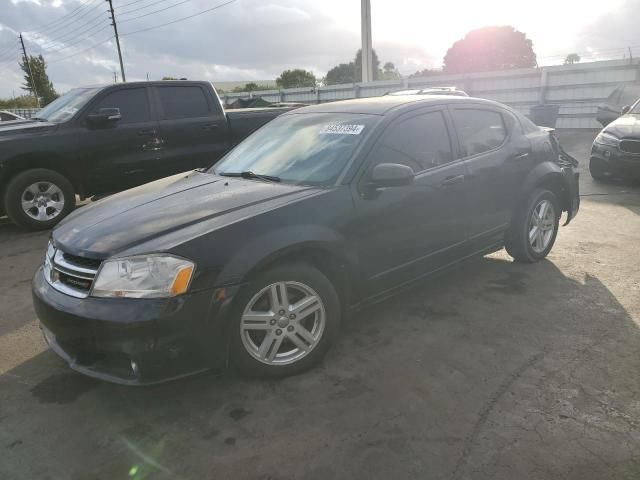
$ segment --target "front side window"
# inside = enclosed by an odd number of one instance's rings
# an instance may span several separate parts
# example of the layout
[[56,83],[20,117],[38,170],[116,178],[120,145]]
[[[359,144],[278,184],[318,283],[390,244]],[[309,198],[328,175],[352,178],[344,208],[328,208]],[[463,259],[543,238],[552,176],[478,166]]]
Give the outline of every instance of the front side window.
[[453,109],[453,116],[456,126],[462,150],[462,156],[467,157],[483,153],[494,149],[502,145],[507,137],[507,133],[501,113],[489,110],[471,109]]
[[118,90],[109,93],[97,102],[91,109],[93,113],[98,113],[101,108],[119,108],[121,115],[121,120],[117,123],[122,124],[141,123],[150,121],[151,118],[146,88],[130,88]]
[[390,126],[385,135],[372,154],[372,166],[381,163],[399,163],[409,166],[416,173],[450,162],[453,158],[449,136],[444,117],[442,112],[437,111],[414,116],[397,122]]
[[342,113],[338,114],[324,113],[293,114],[277,117],[243,141],[223,158],[210,172],[223,175],[237,174],[245,172],[276,177],[284,182],[318,185],[329,185],[335,182],[347,166],[357,148],[369,134],[380,117],[373,115]]
[[158,87],[157,90],[162,108],[163,112],[163,119],[167,120],[172,119],[195,118],[205,117],[209,115],[209,106],[206,97],[201,87],[195,86],[188,86],[168,86]]

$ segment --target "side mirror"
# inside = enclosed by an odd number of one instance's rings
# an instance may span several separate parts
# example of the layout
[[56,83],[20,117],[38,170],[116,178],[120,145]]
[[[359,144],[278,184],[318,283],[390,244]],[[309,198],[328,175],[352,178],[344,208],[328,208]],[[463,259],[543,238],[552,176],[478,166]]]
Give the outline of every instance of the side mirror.
[[382,163],[375,166],[373,169],[369,185],[374,188],[391,187],[403,186],[410,185],[414,180],[414,173],[412,169],[406,165],[389,163]]
[[92,124],[96,125],[100,125],[112,122],[115,122],[121,119],[121,114],[119,108],[100,108],[97,113],[94,113],[87,116],[87,120]]
[[623,115],[627,114],[630,110],[631,107],[628,105],[624,106],[623,106],[621,110],[621,114]]

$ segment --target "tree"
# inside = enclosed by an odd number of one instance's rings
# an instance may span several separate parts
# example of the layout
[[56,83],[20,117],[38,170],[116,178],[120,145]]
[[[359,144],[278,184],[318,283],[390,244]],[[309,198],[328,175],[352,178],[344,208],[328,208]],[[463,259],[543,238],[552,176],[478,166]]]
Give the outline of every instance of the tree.
[[[329,85],[360,82],[362,78],[362,51],[358,49],[354,61],[347,63],[342,63],[330,69],[324,79],[324,84]],[[381,72],[379,68],[380,61],[374,49],[372,55],[373,63],[373,79],[376,80],[380,77]]]
[[455,42],[445,55],[443,68],[445,73],[461,73],[476,72],[517,68],[527,68],[536,66],[536,56],[533,50],[532,41],[526,38],[525,34],[516,30],[510,26],[494,26],[472,30],[462,39]]
[[271,90],[274,88],[269,85],[259,85],[254,82],[250,82],[242,86],[237,86],[231,91],[235,93],[244,92],[248,92],[264,90]]
[[384,80],[395,80],[401,78],[400,74],[392,62],[386,62],[383,67],[382,71],[380,74],[379,79]]
[[29,56],[28,63],[24,57],[19,64],[24,73],[24,84],[21,88],[40,98],[41,106],[45,106],[59,97],[53,86],[52,82],[50,81],[46,72],[46,63],[42,55],[36,56]]
[[163,81],[178,80],[178,78],[170,76],[163,76],[162,79]]
[[566,56],[564,63],[566,65],[572,65],[572,64],[580,62],[581,58],[577,53],[572,53]]
[[409,76],[409,78],[418,78],[440,75],[444,74],[442,70],[430,69],[427,69],[429,68],[417,71]]
[[295,69],[291,70],[286,70],[282,72],[280,76],[276,79],[276,83],[279,88],[313,87],[316,85],[316,77],[312,72],[301,69]]

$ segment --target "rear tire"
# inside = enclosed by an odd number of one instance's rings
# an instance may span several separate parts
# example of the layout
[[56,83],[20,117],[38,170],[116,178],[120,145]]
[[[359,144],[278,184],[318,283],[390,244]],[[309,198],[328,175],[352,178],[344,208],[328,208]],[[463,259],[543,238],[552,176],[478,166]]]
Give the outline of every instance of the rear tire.
[[535,189],[518,209],[515,213],[505,239],[505,246],[508,253],[518,262],[532,263],[545,258],[553,247],[557,235],[561,211],[558,200],[554,193],[545,189]]
[[272,378],[282,377],[301,373],[319,363],[329,348],[339,329],[341,318],[341,307],[338,295],[331,281],[321,272],[312,266],[304,263],[295,263],[276,266],[258,275],[239,295],[234,304],[234,317],[230,326],[232,363],[237,370],[245,375]]
[[71,212],[75,207],[75,192],[73,186],[69,180],[59,173],[48,169],[33,169],[18,173],[9,183],[5,191],[4,203],[7,215],[14,223],[25,229],[34,231],[52,228]]

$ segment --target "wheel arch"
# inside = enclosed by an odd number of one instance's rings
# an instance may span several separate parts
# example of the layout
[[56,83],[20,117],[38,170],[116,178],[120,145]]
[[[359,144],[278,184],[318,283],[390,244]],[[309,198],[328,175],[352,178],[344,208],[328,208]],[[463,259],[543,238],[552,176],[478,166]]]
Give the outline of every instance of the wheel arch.
[[554,193],[560,202],[561,211],[570,211],[572,207],[571,195],[565,184],[563,172],[560,166],[550,161],[539,164],[528,176],[525,181],[520,201],[524,201],[531,192],[537,188],[544,188]]

